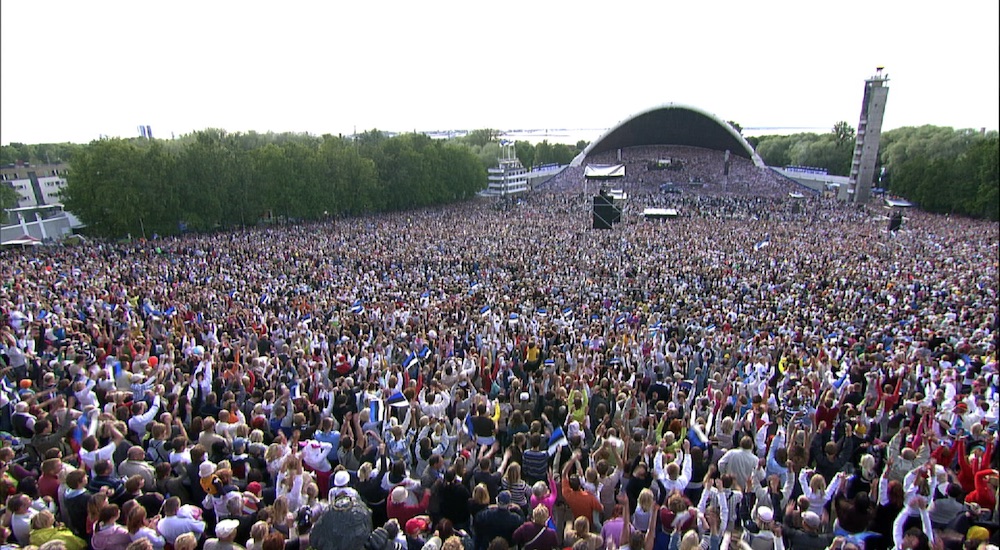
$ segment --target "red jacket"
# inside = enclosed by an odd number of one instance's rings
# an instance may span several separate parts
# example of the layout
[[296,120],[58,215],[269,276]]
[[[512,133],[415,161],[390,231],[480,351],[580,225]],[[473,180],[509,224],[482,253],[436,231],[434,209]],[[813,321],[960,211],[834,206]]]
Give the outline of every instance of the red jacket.
[[977,489],[976,482],[976,475],[990,464],[994,445],[992,440],[987,443],[984,453],[978,458],[974,458],[970,461],[966,453],[964,439],[959,439],[954,450],[957,456],[960,469],[957,477],[961,485],[964,492],[971,493]]
[[416,516],[421,515],[426,513],[430,501],[431,491],[425,490],[420,502],[414,505],[407,505],[405,502],[401,503],[394,503],[391,498],[386,500],[387,517],[390,519],[396,518],[400,526],[404,526],[406,522]]
[[985,510],[993,510],[996,505],[996,491],[991,488],[985,479],[989,476],[995,476],[999,474],[996,470],[988,469],[978,471],[975,475],[975,490],[967,494],[965,501],[968,503],[974,502],[978,504]]

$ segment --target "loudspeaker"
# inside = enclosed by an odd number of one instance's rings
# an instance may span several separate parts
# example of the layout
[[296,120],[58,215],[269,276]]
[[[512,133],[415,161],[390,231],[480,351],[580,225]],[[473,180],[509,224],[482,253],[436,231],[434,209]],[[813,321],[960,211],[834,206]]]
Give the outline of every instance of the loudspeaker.
[[890,217],[889,222],[888,229],[891,233],[897,231],[901,228],[903,217],[898,211]]
[[614,205],[613,199],[605,195],[598,195],[593,197],[593,229],[611,229],[611,225],[620,221],[620,212]]

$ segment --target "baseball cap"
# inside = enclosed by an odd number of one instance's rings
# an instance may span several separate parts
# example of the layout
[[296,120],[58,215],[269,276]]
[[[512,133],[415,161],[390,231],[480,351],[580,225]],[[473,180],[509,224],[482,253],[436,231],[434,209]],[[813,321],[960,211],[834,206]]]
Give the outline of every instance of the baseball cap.
[[405,534],[412,537],[417,535],[421,532],[429,528],[428,522],[424,518],[416,517],[407,521],[405,525]]
[[508,490],[504,490],[499,493],[497,497],[497,503],[502,505],[506,505],[510,504],[511,500],[511,494]]

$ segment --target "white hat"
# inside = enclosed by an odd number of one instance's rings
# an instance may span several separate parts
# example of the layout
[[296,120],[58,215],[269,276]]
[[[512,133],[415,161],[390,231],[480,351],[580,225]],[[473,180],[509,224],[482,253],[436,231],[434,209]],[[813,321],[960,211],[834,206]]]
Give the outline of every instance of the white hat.
[[335,487],[345,487],[349,484],[350,480],[350,474],[346,471],[343,470],[336,473],[334,477],[334,483]]
[[219,522],[216,526],[216,536],[219,538],[227,538],[235,533],[235,532],[239,526],[239,521],[234,519],[226,519]]
[[821,518],[817,513],[810,511],[805,511],[801,517],[804,524],[812,528],[816,528],[820,527],[821,522]]
[[407,492],[406,488],[401,486],[396,486],[392,491],[390,495],[391,501],[394,503],[401,503],[405,501],[407,496]]
[[758,516],[762,522],[769,522],[773,521],[774,517],[773,511],[770,507],[764,506],[760,506],[758,509]]
[[215,473],[216,469],[216,465],[210,461],[206,460],[200,464],[199,469],[199,477],[208,477]]

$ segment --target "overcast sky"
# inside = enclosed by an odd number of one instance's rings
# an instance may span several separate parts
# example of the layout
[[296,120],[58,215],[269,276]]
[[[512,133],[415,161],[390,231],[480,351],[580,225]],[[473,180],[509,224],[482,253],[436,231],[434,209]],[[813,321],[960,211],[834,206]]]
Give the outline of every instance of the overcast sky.
[[840,119],[857,126],[865,79],[883,65],[891,81],[883,129],[928,124],[963,128],[1000,127],[1000,1],[984,0],[950,2],[841,0],[836,2],[764,1],[670,2],[515,0],[505,2],[453,1],[124,1],[2,0],[0,10],[0,143],[87,142],[102,135],[136,137],[138,124],[150,124],[155,137],[166,138],[214,126],[230,131],[343,133],[374,128],[393,131],[493,128],[505,129],[607,128],[635,113],[668,102],[690,104],[749,128],[830,128]]

